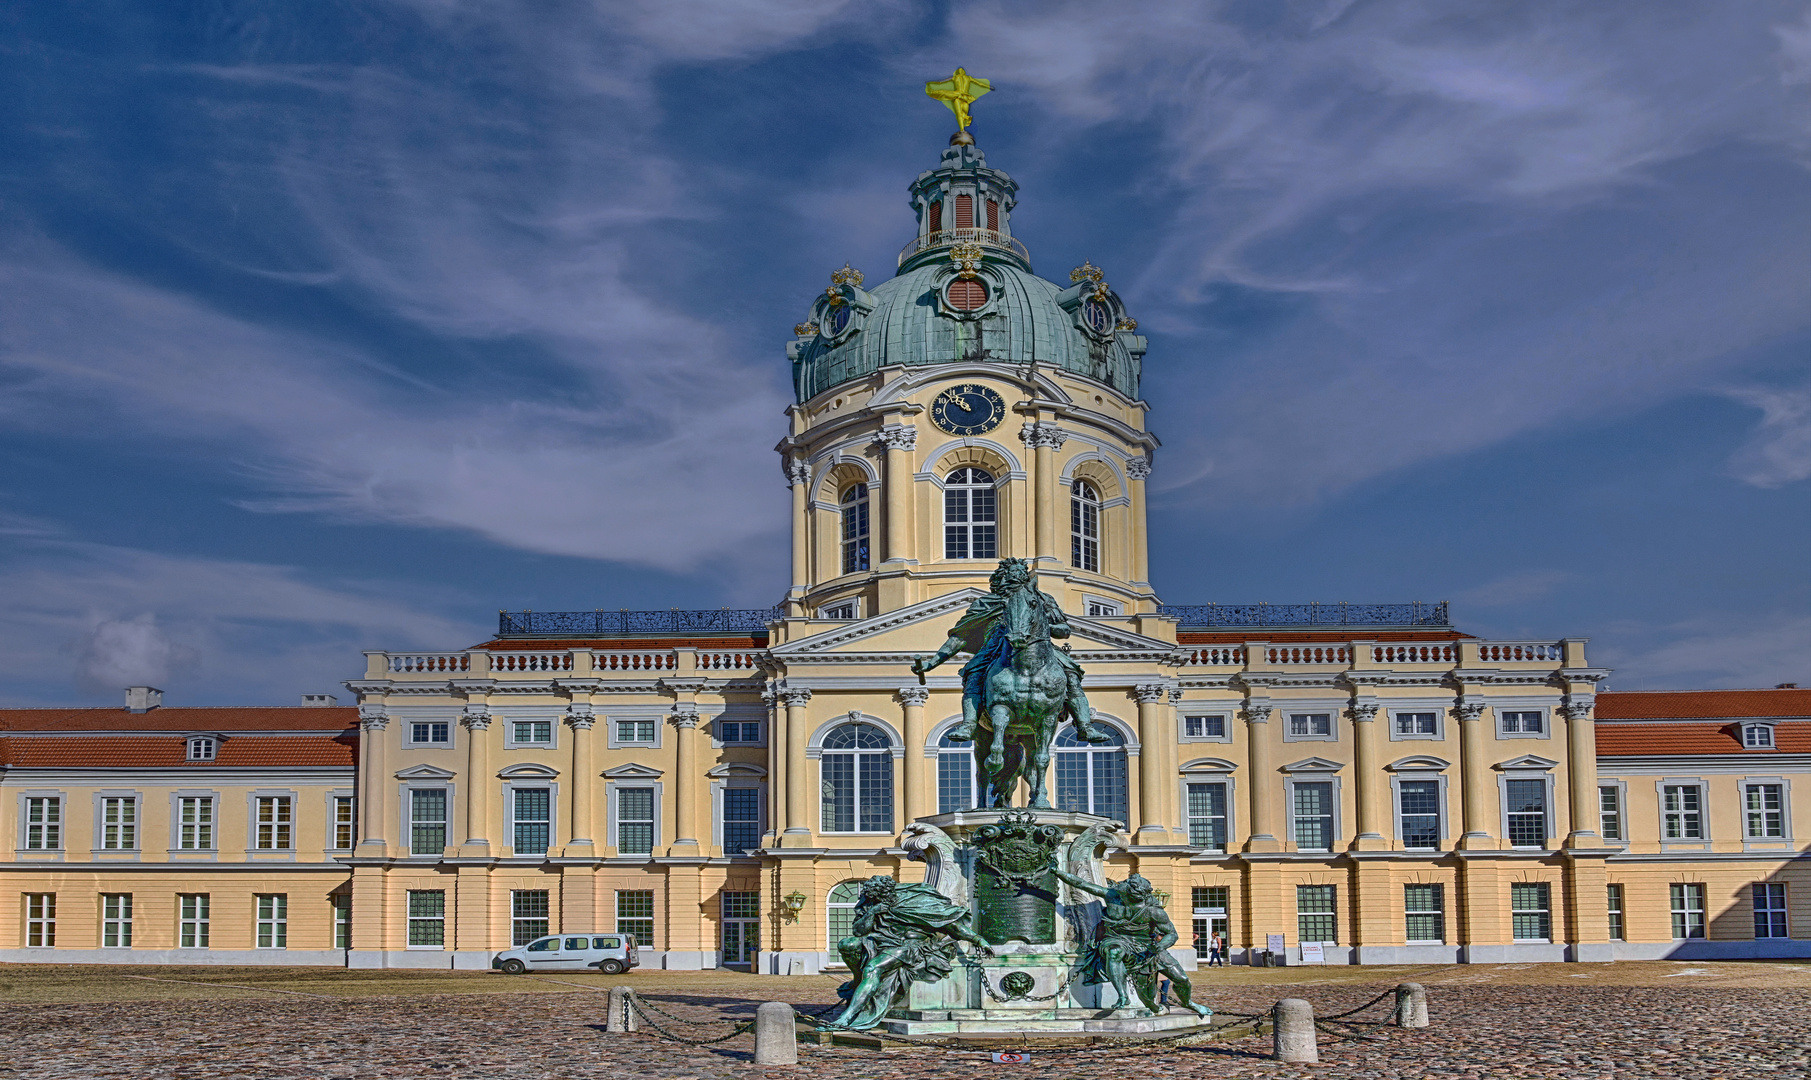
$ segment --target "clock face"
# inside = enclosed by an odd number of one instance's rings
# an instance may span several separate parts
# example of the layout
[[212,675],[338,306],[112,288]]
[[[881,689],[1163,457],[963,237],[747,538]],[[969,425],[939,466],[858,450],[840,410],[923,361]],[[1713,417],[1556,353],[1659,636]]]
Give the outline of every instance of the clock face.
[[942,391],[931,405],[931,419],[938,428],[948,433],[961,436],[980,435],[992,430],[1000,424],[1006,415],[1006,406],[1000,395],[989,387],[973,384],[959,384]]
[[1112,313],[1108,304],[1098,300],[1088,300],[1083,304],[1082,313],[1084,322],[1095,333],[1103,336],[1109,333],[1113,327]]

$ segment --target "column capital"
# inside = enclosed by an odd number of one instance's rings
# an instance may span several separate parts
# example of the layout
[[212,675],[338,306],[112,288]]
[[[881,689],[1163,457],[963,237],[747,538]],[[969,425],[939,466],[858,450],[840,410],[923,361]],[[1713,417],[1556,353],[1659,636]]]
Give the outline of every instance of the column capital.
[[1480,702],[1461,702],[1454,707],[1453,711],[1461,721],[1478,721],[1487,705]]
[[1348,709],[1349,714],[1355,723],[1373,722],[1381,708],[1380,703],[1370,702],[1352,704]]
[[928,687],[912,685],[899,688],[897,694],[902,704],[908,707],[921,707],[928,701],[929,693]]
[[809,702],[812,696],[812,691],[808,688],[783,688],[778,691],[778,697],[786,707],[803,707]]
[[809,481],[811,472],[809,464],[801,459],[783,460],[782,467],[789,486],[802,485]]
[[1133,689],[1133,696],[1140,705],[1161,702],[1168,697],[1170,688],[1167,684],[1157,683],[1137,684]]
[[1054,450],[1062,447],[1069,437],[1068,433],[1055,423],[1042,421],[1032,421],[1024,424],[1020,432],[1020,441],[1029,449],[1049,448]]
[[696,706],[689,703],[680,703],[673,706],[671,710],[671,720],[677,728],[686,729],[695,729],[699,721],[699,714]]
[[1152,459],[1148,456],[1129,458],[1126,463],[1126,474],[1129,479],[1142,482],[1150,476],[1152,469]]
[[491,722],[491,717],[488,705],[482,704],[468,704],[463,707],[460,723],[469,730],[479,731],[487,730]]
[[389,721],[385,705],[359,705],[359,723],[361,730],[370,731],[381,731],[386,729]]
[[1576,697],[1566,702],[1561,708],[1568,721],[1579,721],[1593,719],[1592,714],[1594,707],[1594,699]]
[[593,706],[588,703],[574,702],[568,705],[565,716],[565,723],[575,730],[589,730],[594,726],[595,720]]
[[882,428],[877,436],[877,440],[888,450],[913,451],[916,447],[918,431],[914,425],[891,425]]
[[1267,703],[1250,703],[1245,706],[1244,711],[1248,723],[1255,724],[1267,723],[1274,706]]

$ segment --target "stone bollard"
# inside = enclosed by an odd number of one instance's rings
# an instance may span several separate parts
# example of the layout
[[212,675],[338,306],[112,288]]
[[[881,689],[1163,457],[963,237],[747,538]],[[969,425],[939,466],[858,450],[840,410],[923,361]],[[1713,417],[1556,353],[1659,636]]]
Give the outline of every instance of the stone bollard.
[[638,1019],[630,1002],[634,993],[631,987],[621,985],[610,987],[608,997],[606,1031],[610,1033],[632,1032],[638,1030]]
[[1279,1061],[1301,1063],[1319,1062],[1312,1005],[1304,999],[1290,998],[1278,1001],[1273,1010],[1273,1057]]
[[1417,983],[1403,983],[1396,988],[1397,1011],[1396,1016],[1396,1024],[1402,1028],[1424,1028],[1428,1026],[1428,1017],[1426,991],[1422,985]]
[[755,1023],[755,1063],[765,1065],[794,1065],[798,1062],[795,1011],[789,1003],[769,1002],[758,1006]]

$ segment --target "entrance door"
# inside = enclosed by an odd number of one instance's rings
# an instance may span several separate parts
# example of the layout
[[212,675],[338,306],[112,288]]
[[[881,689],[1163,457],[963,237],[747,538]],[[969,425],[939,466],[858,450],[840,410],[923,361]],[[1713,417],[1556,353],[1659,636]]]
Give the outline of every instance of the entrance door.
[[759,945],[760,934],[758,892],[751,891],[743,892],[723,891],[721,895],[721,922],[722,930],[721,963],[726,966],[751,965]]

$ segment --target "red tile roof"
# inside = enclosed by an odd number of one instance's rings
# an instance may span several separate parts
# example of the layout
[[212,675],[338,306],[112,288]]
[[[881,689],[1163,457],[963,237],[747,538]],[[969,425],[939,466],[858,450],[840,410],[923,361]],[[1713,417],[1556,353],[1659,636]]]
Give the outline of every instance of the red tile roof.
[[121,707],[99,708],[36,708],[0,709],[0,731],[35,732],[90,731],[199,732],[270,731],[344,731],[356,727],[358,713],[355,707],[264,706],[188,707],[172,706],[135,714]]
[[1601,720],[1706,719],[1732,719],[1744,717],[1811,717],[1811,689],[1787,688],[1684,691],[1620,691],[1599,693],[1596,697],[1594,715]]
[[210,762],[186,761],[186,740],[177,736],[125,735],[49,737],[39,736],[13,736],[0,738],[0,764],[18,768],[164,768],[185,767],[200,770],[219,767],[355,767],[357,756],[357,735],[348,731],[335,736],[272,736],[244,735],[226,738],[218,744],[216,759]]
[[1603,723],[1595,726],[1598,757],[1627,756],[1725,754],[1762,757],[1779,753],[1811,753],[1811,721],[1791,721],[1774,725],[1774,748],[1745,748],[1741,741],[1738,725],[1731,723]]

